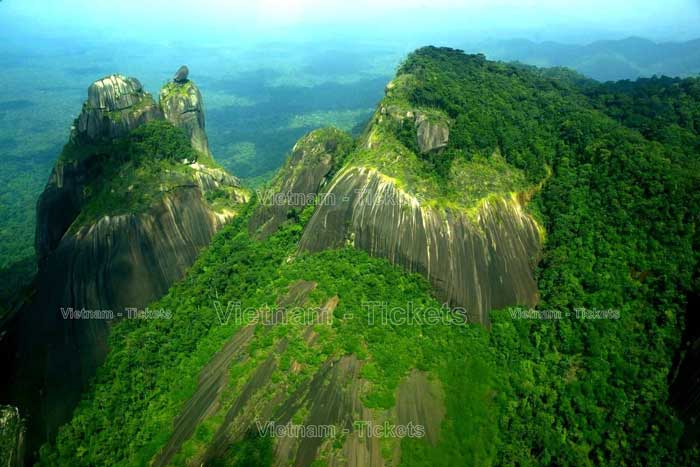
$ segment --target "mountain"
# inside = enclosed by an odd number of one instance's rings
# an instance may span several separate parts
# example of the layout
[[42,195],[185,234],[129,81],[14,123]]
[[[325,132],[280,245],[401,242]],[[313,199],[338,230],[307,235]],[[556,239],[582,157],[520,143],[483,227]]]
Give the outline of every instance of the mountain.
[[215,163],[207,146],[202,97],[194,82],[186,78],[166,84],[157,103],[137,79],[112,74],[91,84],[88,96],[37,204],[36,251],[39,265],[33,297],[8,326],[9,339],[2,341],[8,349],[5,396],[18,405],[29,421],[29,441],[33,449],[70,417],[84,387],[107,355],[109,327],[120,319],[139,319],[137,312],[166,293],[172,284],[183,278],[187,270],[219,229],[233,218],[249,196],[238,181]]
[[632,37],[620,40],[597,41],[586,45],[563,44],[549,41],[540,43],[522,39],[484,41],[474,47],[478,50],[483,51],[489,58],[497,60],[516,61],[540,67],[566,67],[571,68],[590,78],[600,81],[610,81],[628,79],[634,80],[641,77],[664,76],[682,77],[697,76],[700,72],[700,39],[684,42],[656,43],[647,39]]
[[[170,319],[123,320],[114,325],[107,344],[111,350],[70,420],[41,451],[41,465],[318,465],[662,464],[687,466],[699,453],[691,431],[698,412],[691,395],[671,391],[674,382],[693,374],[691,321],[698,290],[699,129],[697,79],[599,85],[564,74],[490,61],[452,49],[425,47],[407,56],[362,135],[355,140],[335,129],[318,129],[301,139],[266,191],[256,193],[195,261],[188,274],[150,307],[170,312]],[[651,108],[666,108],[663,120],[644,116]]]

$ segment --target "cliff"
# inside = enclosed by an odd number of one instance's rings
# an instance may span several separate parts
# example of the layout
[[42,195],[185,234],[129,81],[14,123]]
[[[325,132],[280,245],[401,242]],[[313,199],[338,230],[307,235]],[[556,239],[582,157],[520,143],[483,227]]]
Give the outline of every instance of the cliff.
[[[35,300],[18,315],[11,340],[15,357],[8,391],[30,420],[30,438],[33,450],[45,436],[53,436],[57,427],[68,419],[85,385],[107,354],[107,339],[112,321],[128,317],[128,309],[141,309],[164,294],[174,282],[180,280],[217,231],[236,214],[249,197],[238,180],[216,165],[206,145],[200,92],[192,81],[186,82],[190,96],[185,117],[173,115],[173,109],[181,108],[184,100],[165,96],[160,107],[143,88],[137,79],[112,75],[95,82],[89,87],[87,99],[71,131],[71,137],[57,161],[37,205],[36,249],[39,265]],[[99,311],[100,318],[76,319],[66,315],[71,311]]]
[[150,94],[146,93],[138,80],[120,75],[111,75],[93,83],[88,90],[88,97],[72,129],[72,138],[81,138],[93,141],[108,140],[124,136],[138,126],[150,120],[162,118],[162,112]]
[[176,126],[184,130],[190,139],[193,147],[198,151],[210,155],[211,153],[208,144],[208,139],[205,130],[205,119],[203,101],[201,94],[197,86],[190,80],[183,81],[179,79],[167,84],[160,90],[160,104],[165,118]]
[[[512,305],[535,305],[539,298],[533,271],[541,251],[542,231],[535,219],[528,213],[527,200],[535,188],[527,183],[522,172],[509,165],[496,149],[489,157],[475,156],[469,161],[456,160],[446,174],[435,174],[431,160],[444,158],[450,135],[450,118],[439,108],[413,106],[407,100],[414,77],[403,74],[387,85],[386,94],[355,149],[338,157],[325,148],[333,146],[338,136],[330,130],[312,132],[297,143],[290,159],[280,171],[271,187],[272,206],[260,206],[251,219],[250,230],[263,238],[278,228],[290,216],[290,207],[284,203],[287,199],[314,200],[314,211],[299,243],[299,251],[316,252],[351,245],[403,267],[407,272],[418,272],[430,281],[438,298],[454,307],[463,308],[470,321],[489,324],[488,311]],[[306,204],[295,207],[300,211]]]
[[440,299],[454,306],[464,308],[471,322],[488,323],[488,311],[516,304],[534,305],[537,301],[537,289],[533,274],[540,245],[540,236],[537,225],[527,213],[518,197],[495,197],[481,202],[472,217],[459,209],[432,207],[420,202],[417,197],[402,190],[390,179],[375,169],[364,167],[350,167],[334,178],[325,197],[338,202],[321,202],[306,228],[300,243],[300,249],[312,252],[341,247],[348,243],[375,256],[385,258],[411,272],[417,272],[429,279]]
[[[698,449],[682,449],[680,421],[668,405],[670,376],[687,391],[672,392],[679,407],[694,412],[694,348],[685,348],[679,375],[672,373],[672,356],[680,341],[678,320],[698,302],[679,293],[694,287],[697,200],[689,198],[696,181],[694,164],[673,163],[688,148],[677,146],[672,153],[604,115],[577,90],[522,67],[493,62],[455,50],[426,47],[407,57],[363,134],[347,151],[333,143],[347,138],[335,130],[315,131],[301,139],[271,186],[273,203],[251,203],[217,238],[184,280],[152,306],[174,309],[174,320],[119,323],[109,339],[114,350],[55,443],[42,451],[41,464],[56,465],[351,465],[453,465],[616,464],[690,465]],[[493,307],[534,304],[539,299],[533,269],[540,256],[537,273],[542,309],[492,311]],[[94,215],[83,208],[76,236]]]
[[258,206],[249,223],[249,232],[259,238],[265,238],[275,231],[293,215],[297,215],[308,205],[315,206],[318,193],[336,171],[354,145],[350,136],[337,129],[330,128],[312,131],[297,142],[284,166],[278,172],[269,187],[260,193]]

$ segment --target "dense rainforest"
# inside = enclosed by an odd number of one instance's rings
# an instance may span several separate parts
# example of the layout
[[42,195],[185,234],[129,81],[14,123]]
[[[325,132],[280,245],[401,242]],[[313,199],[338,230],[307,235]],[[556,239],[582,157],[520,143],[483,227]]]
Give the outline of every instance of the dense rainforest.
[[[436,434],[428,439],[385,439],[377,449],[384,460],[413,465],[687,465],[699,457],[697,441],[687,436],[694,414],[669,403],[669,388],[678,364],[689,309],[688,300],[700,290],[698,218],[700,214],[700,80],[665,78],[598,84],[565,72],[553,73],[488,60],[453,49],[425,47],[407,56],[366,132],[330,170],[324,192],[354,164],[389,172],[410,163],[417,181],[391,173],[391,181],[411,193],[412,184],[428,186],[440,209],[461,209],[460,204],[514,191],[527,200],[526,209],[542,228],[543,242],[534,272],[539,299],[535,310],[552,312],[556,319],[524,319],[511,309],[492,310],[487,326],[461,322],[455,311],[441,305],[427,279],[351,245],[312,253],[297,248],[316,206],[295,210],[275,233],[263,239],[247,228],[262,200],[255,196],[213,240],[184,278],[150,308],[173,311],[169,320],[122,320],[113,326],[109,340],[110,353],[68,424],[41,451],[41,465],[144,465],[160,458],[179,465],[203,458],[213,465],[267,465],[273,461],[276,440],[250,430],[209,455],[228,419],[226,414],[270,360],[276,365],[254,397],[258,407],[272,406],[295,396],[330,362],[353,356],[362,368],[346,385],[361,379],[361,408],[380,418],[401,407],[403,380],[414,371],[427,373],[439,396]],[[335,302],[330,325],[315,324],[316,340],[304,340],[306,329],[290,324],[256,327],[245,358],[232,363],[216,409],[193,428],[170,457],[164,458],[185,404],[197,391],[201,370],[244,325],[236,320],[221,322],[220,304],[235,302],[252,309],[273,308],[302,281],[315,283],[308,302],[322,307]],[[449,141],[438,150],[424,151],[415,136],[419,120],[378,120],[389,106],[410,108],[449,128]],[[379,301],[396,308],[412,302],[414,314],[437,308],[450,325],[374,323],[365,304]],[[348,441],[342,438],[314,452],[316,461],[329,461]],[[295,408],[294,420],[303,421],[314,412],[313,406]],[[467,174],[478,189],[456,188],[457,177]],[[371,146],[376,135],[392,145]]]

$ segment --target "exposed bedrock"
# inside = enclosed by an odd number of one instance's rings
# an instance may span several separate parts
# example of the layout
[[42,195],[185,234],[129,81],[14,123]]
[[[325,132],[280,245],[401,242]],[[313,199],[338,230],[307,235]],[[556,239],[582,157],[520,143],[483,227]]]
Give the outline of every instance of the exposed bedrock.
[[420,273],[432,283],[439,298],[451,305],[465,308],[470,320],[488,324],[488,314],[490,310],[516,304],[535,305],[539,296],[532,271],[541,250],[541,239],[537,224],[525,211],[518,199],[498,198],[484,200],[472,214],[451,209],[422,205],[417,198],[397,188],[393,181],[376,170],[362,167],[347,168],[335,177],[308,224],[300,242],[300,249],[313,252],[351,244],[375,256],[385,258],[409,271]]
[[[110,322],[128,316],[127,308],[143,308],[167,292],[171,284],[182,278],[201,250],[208,245],[216,230],[227,220],[224,216],[212,212],[204,200],[197,185],[181,188],[165,196],[145,212],[102,217],[95,223],[65,234],[56,249],[48,255],[38,277],[38,290],[34,303],[23,311],[17,322],[17,355],[12,397],[29,414],[34,447],[46,436],[53,437],[57,428],[68,419],[80,397],[81,391],[106,356]],[[89,319],[70,314],[70,309],[80,313],[87,310]]]
[[205,130],[205,120],[203,99],[199,89],[190,79],[183,81],[174,81],[167,84],[160,90],[160,104],[165,118],[177,127],[183,129],[191,141],[193,148],[207,155],[211,155]]
[[273,233],[286,221],[293,210],[301,211],[307,204],[314,202],[319,189],[326,183],[333,169],[349,150],[351,145],[349,135],[337,129],[322,129],[313,131],[298,141],[293,148],[291,156],[277,174],[270,190],[260,196],[260,202],[249,223],[249,232],[261,238],[265,238]]
[[125,307],[145,305],[163,295],[172,283],[182,277],[201,249],[208,245],[213,235],[227,219],[212,212],[204,200],[198,187],[181,187],[174,192],[165,196],[146,212],[103,217],[93,224],[82,227],[76,232],[67,234],[50,258],[47,278],[52,284],[52,292],[58,302],[86,308],[105,307],[120,310]]
[[81,113],[75,121],[72,130],[72,139],[94,142],[122,137],[138,126],[150,120],[162,118],[162,112],[150,94],[144,92],[142,85],[137,79],[125,77],[121,75],[111,75],[94,82],[88,89],[88,100],[84,103]]
[[425,115],[419,114],[416,118],[415,122],[417,134],[417,140],[420,151],[424,154],[435,150],[441,149],[447,146],[449,139],[449,126],[444,123],[430,121]]
[[[241,440],[251,431],[264,429],[268,422],[280,426],[292,424],[310,427],[332,425],[343,431],[343,436],[317,437],[273,436],[274,466],[306,466],[322,460],[325,465],[362,467],[387,465],[383,453],[389,446],[381,443],[380,437],[367,435],[356,423],[361,420],[379,427],[385,422],[407,426],[418,425],[424,428],[427,441],[435,446],[439,440],[445,412],[443,387],[439,380],[426,372],[412,369],[396,388],[396,404],[388,409],[371,409],[365,406],[362,399],[372,385],[362,377],[363,361],[353,354],[330,357],[292,390],[273,376],[278,371],[281,359],[290,358],[292,362],[287,372],[297,373],[308,363],[298,359],[290,345],[292,340],[303,340],[307,346],[318,348],[326,344],[313,324],[277,339],[266,355],[254,355],[252,342],[273,330],[276,324],[251,323],[238,329],[201,371],[196,390],[190,399],[182,405],[180,413],[173,421],[173,430],[169,439],[151,462],[152,466],[169,465],[189,438],[193,437],[198,425],[207,417],[217,417],[221,422],[203,452],[196,452],[183,463],[190,465],[212,465],[228,457],[231,445]],[[281,317],[289,310],[306,305],[317,284],[312,281],[300,280],[290,284],[286,294],[278,296],[276,313]],[[229,397],[226,393],[232,368],[249,365],[252,359],[257,359],[257,364]],[[319,311],[319,319],[323,320],[332,315],[340,300],[338,296],[332,296]],[[392,465],[398,465],[401,458],[401,443],[394,443],[390,446]]]
[[[79,161],[73,160],[57,160],[44,190],[41,194],[37,203],[37,218],[35,234],[35,248],[40,268],[44,266],[47,257],[59,244],[65,233],[77,217],[86,201],[84,193],[85,188],[93,178],[100,176],[100,161],[98,157],[87,157]],[[223,169],[208,167],[198,163],[189,164],[193,178],[202,195],[226,187],[240,187],[240,181]],[[240,195],[234,202],[247,202],[246,196]]]
[[[148,119],[165,117],[136,79],[113,75],[92,84],[82,111],[72,132],[71,151],[59,157],[37,205],[36,248],[39,264],[35,297],[18,314],[2,345],[11,367],[6,371],[0,394],[20,408],[21,415],[29,420],[28,433],[30,458],[43,441],[54,436],[58,427],[69,419],[84,387],[106,356],[110,322],[128,316],[127,308],[142,309],[165,294],[173,283],[183,278],[201,250],[207,246],[218,229],[236,214],[234,204],[248,200],[238,180],[221,169],[200,163],[182,164],[186,177],[178,171],[161,171],[161,181],[177,181],[151,198],[147,206],[107,208],[79,221],[82,210],[92,206],[88,187],[104,180],[105,148]],[[228,193],[232,205],[216,205],[207,200],[207,194]],[[197,89],[199,108],[201,112],[201,98]]]
[[189,70],[187,66],[186,65],[182,65],[176,72],[173,78],[173,81],[177,83],[183,83],[187,81],[188,80]]
[[63,235],[78,215],[84,202],[83,189],[89,182],[94,171],[96,159],[88,158],[81,161],[66,161],[58,160],[53,168],[46,186],[37,202],[37,214],[35,233],[35,249],[39,265],[41,267],[49,253],[54,250],[59,243]]

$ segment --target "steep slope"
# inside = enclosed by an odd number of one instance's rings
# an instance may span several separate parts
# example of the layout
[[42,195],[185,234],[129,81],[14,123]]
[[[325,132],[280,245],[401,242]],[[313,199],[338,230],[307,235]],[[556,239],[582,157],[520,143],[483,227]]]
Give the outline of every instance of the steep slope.
[[487,323],[489,310],[517,304],[533,306],[537,303],[537,288],[533,275],[542,240],[538,224],[525,208],[534,184],[528,184],[522,172],[511,166],[501,157],[497,146],[488,157],[471,154],[452,165],[443,173],[431,174],[435,169],[427,161],[448,159],[446,152],[453,145],[450,140],[450,118],[441,108],[417,105],[409,100],[412,89],[418,86],[416,76],[405,71],[387,86],[386,94],[359,143],[359,148],[331,181],[300,243],[301,250],[315,252],[350,244],[426,277],[436,289],[439,298],[450,305],[463,308],[472,322]]
[[[540,249],[540,236],[536,222],[523,208],[522,198],[515,196],[497,197],[481,202],[472,218],[462,210],[426,206],[414,196],[399,189],[393,181],[377,170],[365,167],[346,168],[331,184],[325,200],[314,214],[300,244],[301,249],[314,252],[330,248],[337,248],[349,243],[375,256],[385,258],[411,272],[418,272],[430,280],[441,299],[453,306],[463,308],[472,322],[488,323],[488,311],[514,304],[533,305],[537,302],[537,288],[532,274]],[[336,205],[327,199],[340,200]]]
[[264,192],[260,194],[260,206],[251,219],[248,231],[262,239],[275,231],[292,216],[297,215],[307,206],[312,206],[319,202],[318,195],[322,188],[342,164],[354,144],[350,136],[337,129],[330,128],[313,131],[296,143],[289,158]]
[[[698,456],[697,448],[680,445],[683,424],[668,402],[670,376],[689,293],[697,292],[697,177],[692,171],[697,158],[650,140],[595,109],[598,105],[572,83],[528,69],[489,61],[454,50],[427,47],[410,54],[364,135],[348,155],[333,154],[322,141],[334,131],[314,133],[296,146],[302,150],[285,167],[272,188],[286,187],[285,174],[322,195],[318,202],[272,210],[255,198],[217,236],[186,276],[152,307],[172,311],[172,320],[121,321],[110,336],[111,352],[70,422],[61,429],[55,444],[45,446],[41,459],[45,465],[292,465],[623,465],[687,465]],[[416,223],[407,216],[445,212],[440,232],[453,232],[457,215],[464,221],[464,238],[489,240],[482,256],[508,272],[519,263],[507,255],[520,235],[537,239],[537,307],[487,311],[491,327],[471,324],[462,309],[440,306],[442,291],[429,274],[410,274],[395,253],[405,246],[397,231],[411,231]],[[368,209],[355,201],[365,194],[337,189],[357,179],[376,196],[387,190],[409,206],[398,211],[378,205]],[[392,241],[397,249],[386,252],[356,241],[358,237]],[[381,428],[420,425],[420,433]],[[396,224],[392,230],[382,216],[368,216],[378,208]],[[450,275],[448,288],[471,287]],[[289,432],[296,429],[328,430],[320,434]],[[271,218],[278,227],[260,235]],[[380,182],[367,184],[364,177],[371,172]],[[310,241],[328,248],[309,252]],[[369,224],[352,219],[362,214]],[[361,228],[374,223],[368,235]]]
[[[494,432],[487,386],[478,381],[492,371],[478,366],[471,381],[456,377],[466,367],[491,360],[483,345],[489,336],[482,327],[465,327],[463,317],[440,306],[430,295],[427,282],[355,249],[300,256],[292,262],[303,224],[291,219],[262,241],[248,235],[249,217],[257,207],[253,205],[224,229],[184,281],[153,306],[174,311],[172,321],[120,322],[110,340],[115,350],[97,376],[97,386],[104,389],[113,384],[142,388],[156,397],[134,399],[131,392],[117,391],[85,402],[80,408],[84,425],[69,425],[61,431],[59,451],[47,451],[44,463],[66,463],[79,439],[89,440],[80,450],[87,454],[80,463],[118,462],[159,465],[180,464],[228,465],[235,457],[243,463],[258,455],[275,462],[307,465],[317,458],[342,465],[382,465],[402,457],[402,439],[372,435],[387,423],[415,428],[401,436],[434,450],[440,441],[453,445],[460,436],[441,429],[442,422],[461,427],[463,423],[445,408],[451,404],[466,404],[473,409],[473,417],[491,424],[480,440],[473,439],[472,459],[487,459]],[[285,424],[324,426],[335,432],[334,437],[284,437],[277,442],[258,432],[258,422],[272,431]],[[440,317],[442,325],[390,323],[384,309],[368,309],[366,303],[383,301],[389,309],[414,304],[411,314]],[[126,371],[118,384],[112,377],[130,353],[133,365],[151,367],[145,381],[138,371]],[[459,352],[446,362],[444,348],[467,348],[470,342],[480,342],[468,352]],[[106,428],[114,416],[120,420],[120,429]],[[82,430],[88,427],[93,433],[85,439]],[[367,433],[357,426],[365,421]]]
[[177,74],[171,83],[166,84],[160,91],[160,106],[166,119],[178,127],[183,129],[189,138],[194,149],[207,155],[212,156],[208,144],[208,140],[205,130],[205,116],[202,96],[197,86],[188,78],[189,70]]
[[[162,110],[134,79],[113,75],[91,84],[82,112],[38,202],[36,243],[41,272],[49,271],[55,264],[64,270],[49,274],[52,293],[58,293],[54,302],[77,307],[118,309],[143,306],[164,293],[172,282],[182,276],[201,248],[206,245],[218,228],[235,214],[236,206],[247,199],[237,179],[214,164],[207,147],[198,136],[204,133],[201,96],[194,82],[167,84],[163,89],[187,85],[188,97],[162,95],[161,104],[171,109]],[[172,108],[182,108],[185,99],[188,107],[182,113],[193,113],[194,120],[173,113]],[[56,280],[61,274],[69,278],[62,287]]]
[[[72,129],[70,140],[59,157],[37,205],[36,247],[39,265],[35,298],[18,316],[10,331],[10,355],[14,355],[6,397],[18,402],[24,416],[30,418],[29,432],[32,449],[46,436],[53,436],[57,427],[68,419],[85,385],[107,354],[107,337],[112,322],[121,318],[133,320],[135,313],[164,294],[172,284],[183,277],[202,249],[207,246],[216,232],[233,217],[248,197],[237,180],[215,164],[210,155],[192,142],[185,131],[202,136],[204,128],[178,118],[166,120],[168,116],[134,78],[112,75],[92,83],[88,91],[88,98]],[[193,83],[189,81],[194,97],[188,101],[201,111],[201,96]]]

